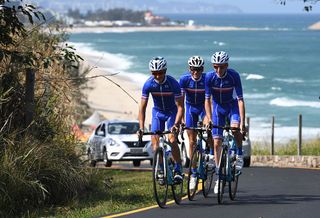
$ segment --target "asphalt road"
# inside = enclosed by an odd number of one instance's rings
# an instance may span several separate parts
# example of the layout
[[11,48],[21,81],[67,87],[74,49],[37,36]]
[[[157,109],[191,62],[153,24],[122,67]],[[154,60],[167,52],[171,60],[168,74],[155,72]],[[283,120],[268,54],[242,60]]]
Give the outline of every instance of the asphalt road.
[[235,201],[230,200],[226,192],[224,196],[224,204],[220,206],[217,202],[217,197],[211,192],[208,198],[204,198],[202,193],[198,193],[194,201],[184,200],[181,205],[171,204],[164,209],[158,207],[120,217],[158,218],[161,217],[170,218],[187,217],[198,218],[202,217],[235,218],[279,218],[320,217],[320,170],[302,169],[270,168],[261,167],[243,168],[243,173],[240,177],[237,196]]

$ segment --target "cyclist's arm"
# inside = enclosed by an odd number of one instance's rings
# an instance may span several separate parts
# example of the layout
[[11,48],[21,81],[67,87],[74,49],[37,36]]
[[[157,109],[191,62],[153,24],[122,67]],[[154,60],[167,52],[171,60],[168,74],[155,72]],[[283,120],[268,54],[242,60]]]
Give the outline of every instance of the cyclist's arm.
[[205,107],[206,115],[208,119],[208,122],[212,121],[212,113],[211,102],[210,98],[206,98],[205,101]]
[[240,128],[243,132],[245,129],[245,106],[243,98],[243,92],[242,85],[239,73],[236,73],[234,78],[235,80],[235,89],[237,96],[239,109],[240,117]]
[[205,82],[205,110],[208,121],[209,122],[213,121],[212,120],[212,115],[211,100],[212,92],[211,94],[212,86],[211,82],[212,77],[211,73],[206,73]]
[[141,101],[139,109],[139,123],[140,129],[144,129],[145,118],[146,108],[148,103],[148,99],[142,98]]
[[241,121],[240,122],[240,129],[244,131],[245,130],[244,126],[245,128],[245,104],[243,98],[239,99],[238,98],[238,102],[240,117]]
[[180,97],[175,99],[175,100],[177,107],[177,113],[175,121],[175,124],[180,124],[181,120],[183,116],[184,111],[183,104],[184,100],[183,102],[183,98],[182,96]]
[[182,92],[182,103],[183,109],[181,122],[184,123],[185,123],[185,115],[184,117],[185,111],[185,106],[184,108],[185,102],[185,92]]
[[185,111],[185,107],[184,109],[185,101],[186,94],[185,91],[185,78],[186,77],[182,76],[179,81],[179,84],[181,88],[182,100],[184,101],[182,102],[183,108],[183,113],[181,122],[184,123],[185,123],[185,115],[184,117]]

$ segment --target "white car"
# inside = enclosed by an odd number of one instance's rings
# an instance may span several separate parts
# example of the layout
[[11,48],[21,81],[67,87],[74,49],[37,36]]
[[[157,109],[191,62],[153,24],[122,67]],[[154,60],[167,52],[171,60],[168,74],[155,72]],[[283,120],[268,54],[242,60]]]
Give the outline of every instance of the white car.
[[132,161],[134,166],[136,167],[140,166],[140,162],[144,160],[150,160],[150,163],[152,163],[153,155],[151,143],[150,136],[143,136],[142,144],[138,144],[138,137],[136,133],[139,129],[139,122],[135,120],[133,121],[111,120],[112,121],[105,120],[100,123],[95,130],[91,135],[88,140],[87,147],[87,153],[90,165],[94,167],[98,161],[104,161],[106,167],[110,167],[113,161]]

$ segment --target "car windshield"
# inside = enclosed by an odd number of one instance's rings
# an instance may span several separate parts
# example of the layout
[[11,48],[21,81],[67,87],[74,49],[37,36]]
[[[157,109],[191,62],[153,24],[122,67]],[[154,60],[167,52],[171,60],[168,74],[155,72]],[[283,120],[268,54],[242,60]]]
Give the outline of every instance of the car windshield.
[[139,129],[139,124],[137,123],[110,123],[108,126],[108,133],[111,134],[136,134],[136,133]]

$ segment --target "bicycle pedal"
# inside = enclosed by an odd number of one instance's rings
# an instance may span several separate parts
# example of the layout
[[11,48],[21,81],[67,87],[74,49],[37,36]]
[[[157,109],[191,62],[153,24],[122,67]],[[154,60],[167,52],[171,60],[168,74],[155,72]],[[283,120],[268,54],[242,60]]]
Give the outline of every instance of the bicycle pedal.
[[238,176],[242,174],[242,173],[243,172],[239,171],[234,175],[237,176]]

